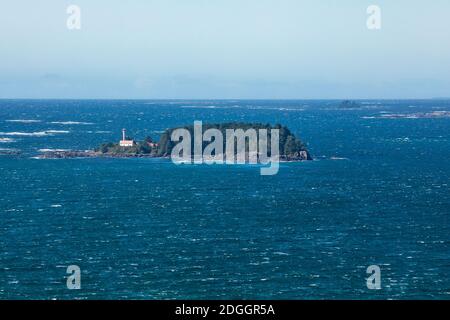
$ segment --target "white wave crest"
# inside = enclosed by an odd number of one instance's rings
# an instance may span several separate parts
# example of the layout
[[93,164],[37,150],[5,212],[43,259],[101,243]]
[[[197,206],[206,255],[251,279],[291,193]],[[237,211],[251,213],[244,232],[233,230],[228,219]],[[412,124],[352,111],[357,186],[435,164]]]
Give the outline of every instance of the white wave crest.
[[12,148],[0,148],[0,151],[17,151],[20,149]]
[[70,133],[70,131],[64,130],[48,130],[44,132],[47,132],[49,134],[65,134]]
[[87,122],[70,121],[53,121],[55,122],[50,122],[51,124],[68,125],[92,125],[95,123]]
[[9,136],[22,136],[27,137],[25,136],[32,137],[40,137],[49,136],[57,134],[66,134],[70,132],[71,131],[55,130],[45,130],[47,131],[31,132],[0,132],[0,135]]
[[9,120],[5,120],[6,122],[21,123],[37,123],[41,122],[41,120],[25,119],[13,119]]
[[59,152],[72,151],[69,149],[38,149],[39,152],[44,152],[42,153],[49,152]]

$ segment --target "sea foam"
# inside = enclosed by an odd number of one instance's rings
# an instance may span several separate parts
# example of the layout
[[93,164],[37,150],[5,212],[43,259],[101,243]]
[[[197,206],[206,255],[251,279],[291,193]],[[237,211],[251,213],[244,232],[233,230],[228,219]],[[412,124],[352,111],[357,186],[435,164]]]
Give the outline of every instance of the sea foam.
[[0,132],[0,135],[9,136],[22,136],[27,137],[25,136],[32,137],[40,137],[49,136],[57,134],[65,134],[70,132],[71,131],[57,130],[45,130],[47,131],[31,132]]
[[14,119],[10,120],[5,120],[6,122],[21,123],[37,123],[41,122],[41,120],[25,119]]
[[87,122],[70,121],[53,121],[55,122],[50,122],[51,124],[68,125],[92,125],[95,123]]

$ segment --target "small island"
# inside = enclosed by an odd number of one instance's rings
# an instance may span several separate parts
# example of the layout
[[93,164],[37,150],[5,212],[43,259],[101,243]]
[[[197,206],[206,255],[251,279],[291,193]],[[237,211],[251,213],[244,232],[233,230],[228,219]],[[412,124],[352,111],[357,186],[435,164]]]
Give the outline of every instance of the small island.
[[[85,158],[98,158],[102,157],[109,158],[169,158],[173,149],[176,144],[170,139],[173,131],[180,128],[188,130],[192,135],[194,131],[194,126],[189,126],[166,129],[161,136],[159,142],[155,142],[151,137],[147,137],[140,141],[136,141],[132,138],[127,136],[125,128],[122,131],[122,138],[118,143],[108,142],[102,144],[93,150],[46,150],[37,156],[37,158],[44,159]],[[273,126],[269,124],[253,123],[221,123],[219,124],[203,124],[203,130],[213,129],[217,129],[224,134],[227,129],[241,129],[245,131],[251,128],[257,130],[262,129],[266,129],[270,132],[271,129],[279,129],[279,149],[281,161],[301,161],[312,160],[312,157],[303,142],[298,138],[286,127],[279,124]],[[204,143],[202,148],[206,148],[206,143]]]
[[344,100],[339,104],[339,108],[341,109],[348,110],[360,109],[361,107],[361,106],[358,102],[350,100]]

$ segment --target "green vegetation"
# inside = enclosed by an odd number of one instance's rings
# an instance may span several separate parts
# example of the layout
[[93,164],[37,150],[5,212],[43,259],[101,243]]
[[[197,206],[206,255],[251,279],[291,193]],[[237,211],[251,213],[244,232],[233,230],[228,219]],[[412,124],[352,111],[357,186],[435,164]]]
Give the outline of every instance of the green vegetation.
[[[259,129],[268,129],[268,146],[267,150],[270,156],[270,129],[279,129],[279,139],[280,155],[287,157],[295,157],[299,155],[299,152],[303,151],[309,161],[311,158],[303,142],[294,136],[288,128],[279,124],[272,126],[270,124],[252,123],[223,123],[219,124],[203,124],[203,132],[209,129],[214,128],[221,131],[224,137],[224,149],[225,151],[226,135],[226,129],[240,129],[245,130],[253,128],[258,132]],[[178,128],[173,128],[165,131],[162,135],[159,142],[159,147],[157,152],[157,156],[167,156],[171,154],[172,149],[176,144],[170,140],[172,132]],[[192,125],[183,127],[189,131],[193,137],[194,127]],[[203,149],[210,143],[208,142],[203,142]]]

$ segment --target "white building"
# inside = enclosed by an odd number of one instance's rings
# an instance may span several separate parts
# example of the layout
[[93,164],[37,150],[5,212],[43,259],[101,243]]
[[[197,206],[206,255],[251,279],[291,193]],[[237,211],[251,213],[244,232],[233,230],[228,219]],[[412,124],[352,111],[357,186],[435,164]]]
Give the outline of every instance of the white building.
[[119,141],[119,145],[122,147],[131,147],[135,145],[135,144],[134,140],[127,140],[126,137],[126,129],[122,129],[122,140]]

